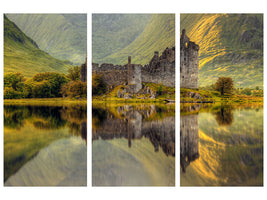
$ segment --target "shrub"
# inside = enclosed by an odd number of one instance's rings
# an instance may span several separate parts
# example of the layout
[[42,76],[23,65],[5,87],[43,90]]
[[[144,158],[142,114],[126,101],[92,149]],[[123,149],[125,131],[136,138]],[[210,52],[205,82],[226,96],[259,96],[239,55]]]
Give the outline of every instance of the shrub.
[[105,93],[106,91],[106,85],[103,80],[101,76],[97,74],[96,74],[92,76],[92,95],[100,95]]
[[83,82],[79,80],[77,81],[71,81],[66,84],[62,85],[60,94],[61,93],[65,98],[65,96],[70,97],[87,97],[87,82]]

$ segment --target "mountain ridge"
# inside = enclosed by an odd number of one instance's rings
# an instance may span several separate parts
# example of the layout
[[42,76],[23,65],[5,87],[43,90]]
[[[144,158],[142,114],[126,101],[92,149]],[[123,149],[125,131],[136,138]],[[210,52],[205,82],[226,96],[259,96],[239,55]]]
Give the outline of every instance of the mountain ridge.
[[4,15],[4,74],[12,72],[18,72],[22,73],[26,77],[32,77],[34,74],[42,72],[55,72],[66,73],[71,64],[69,61],[62,61],[52,57],[47,53],[39,49],[39,48],[35,41],[33,40],[20,30],[18,26],[14,22],[10,21],[6,15]]

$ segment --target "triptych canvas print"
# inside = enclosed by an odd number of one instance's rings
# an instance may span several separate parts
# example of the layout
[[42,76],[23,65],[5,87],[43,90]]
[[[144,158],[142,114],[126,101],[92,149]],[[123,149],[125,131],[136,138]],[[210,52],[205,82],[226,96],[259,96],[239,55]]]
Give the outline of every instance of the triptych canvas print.
[[[3,132],[4,186],[189,186],[263,186],[263,14],[204,14],[180,14],[180,31],[175,26],[176,14],[103,14],[91,14],[91,25],[87,21],[87,14],[24,14],[7,13],[3,15],[4,33],[4,86],[3,90],[4,100],[4,128]],[[87,48],[88,26],[92,29],[91,47]],[[87,150],[91,149],[90,161],[87,160]],[[88,166],[92,170],[88,178]],[[175,110],[181,108],[177,117]],[[180,180],[175,177],[179,173]]]

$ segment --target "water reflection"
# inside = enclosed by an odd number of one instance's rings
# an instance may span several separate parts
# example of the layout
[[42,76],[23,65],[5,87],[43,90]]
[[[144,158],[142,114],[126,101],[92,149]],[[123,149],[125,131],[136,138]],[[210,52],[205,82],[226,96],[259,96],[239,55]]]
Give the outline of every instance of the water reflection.
[[182,105],[180,109],[186,112],[181,112],[180,125],[181,132],[180,133],[181,138],[180,142],[181,148],[180,150],[181,154],[180,166],[181,172],[181,186],[192,186],[203,185],[207,186],[216,185],[226,186],[243,185],[263,185],[263,108],[259,105],[213,105],[211,104],[204,107],[191,105]]
[[190,163],[198,158],[199,158],[199,143],[198,122],[198,115],[194,114],[196,115],[192,115],[180,116],[180,163],[183,172],[186,172],[186,168]]
[[234,119],[233,112],[233,106],[231,105],[221,105],[219,109],[213,114],[215,114],[215,118],[219,126],[230,126],[233,122],[233,117]]
[[[29,167],[30,160],[32,163],[35,157],[40,157],[43,148],[50,149],[50,146],[57,141],[63,139],[69,146],[73,145],[73,151],[76,149],[86,154],[86,141],[87,137],[86,122],[86,106],[22,106],[6,105],[4,108],[4,179],[5,185],[49,185],[49,180],[46,182],[42,182],[46,178],[34,177],[25,174],[25,168]],[[60,152],[74,161],[75,159],[71,157],[72,153],[66,149],[67,147],[62,144],[57,146],[57,154],[61,153]],[[54,160],[54,166],[59,165],[68,167],[65,161],[57,159],[58,160]],[[32,177],[38,180],[31,182],[26,182],[26,177]],[[86,163],[86,155],[79,159],[80,164],[82,163]],[[81,184],[81,180],[71,184],[72,185],[77,185],[77,184],[86,185],[86,181]],[[48,170],[48,168],[42,169],[41,165],[37,164],[39,166],[38,170]],[[82,174],[86,176],[86,166]],[[80,149],[79,145],[85,146],[85,149]],[[50,170],[54,170],[52,164]],[[68,185],[65,181],[63,185]],[[72,139],[74,137],[79,140]],[[51,172],[45,171],[47,174]],[[54,179],[54,183],[58,182]],[[65,170],[65,173],[70,173]]]
[[[161,115],[163,111],[159,108],[153,105],[148,108],[136,110],[135,111],[134,107],[128,106],[120,106],[116,108],[116,114],[114,114],[107,109],[107,110],[99,108],[92,108],[93,123],[93,133],[92,140],[98,140],[100,136],[101,140],[107,140],[117,138],[124,138],[128,140],[128,147],[131,148],[131,144],[134,139],[148,138],[154,147],[154,151],[158,152],[161,147],[163,151],[167,155],[175,156],[175,117],[171,116],[162,117],[162,119],[158,120],[157,117]],[[154,116],[155,120],[152,120]]]
[[[92,111],[92,122],[93,158],[93,185],[174,185],[174,159],[168,159],[168,155],[174,158],[175,154],[175,127],[174,106],[169,107],[164,105],[160,106],[152,105],[146,105],[136,106],[124,105],[122,106],[113,106],[107,107],[101,106],[93,106]],[[138,173],[143,174],[143,176],[138,179],[136,178],[135,169],[125,172],[125,174],[117,173],[117,169],[125,170],[120,166],[114,167],[118,162],[122,162],[127,166],[133,162],[136,164],[131,164],[134,168],[140,165]],[[118,147],[122,150],[111,153],[109,152],[103,152],[103,148],[107,148],[111,144],[112,149]],[[154,165],[154,161],[161,165],[160,169],[155,169],[155,173],[153,175],[151,169],[149,169],[150,165]],[[109,159],[105,162],[98,158],[104,154],[107,155],[111,154]],[[159,177],[165,177],[161,180],[151,182],[154,176]],[[102,173],[109,173],[112,171],[113,175],[103,177]],[[124,148],[126,140],[128,150]],[[107,143],[103,143],[103,141],[111,141]],[[163,152],[165,156],[163,158],[161,152]],[[101,150],[102,155],[98,155]],[[134,157],[135,161],[130,159]],[[103,145],[100,150],[100,145]],[[106,169],[108,165],[110,168]],[[173,170],[169,171],[171,167]]]

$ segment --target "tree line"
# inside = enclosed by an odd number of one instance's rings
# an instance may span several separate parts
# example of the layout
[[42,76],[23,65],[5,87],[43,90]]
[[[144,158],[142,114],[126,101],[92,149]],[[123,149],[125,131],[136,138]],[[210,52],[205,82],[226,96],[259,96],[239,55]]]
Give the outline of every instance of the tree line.
[[80,66],[75,66],[69,69],[67,75],[62,73],[52,72],[47,72],[39,73],[35,74],[32,78],[25,78],[23,74],[18,72],[12,73],[8,73],[4,75],[4,98],[7,99],[33,98],[49,98],[62,97],[81,98],[87,96],[87,82],[80,81]]
[[204,90],[215,90],[219,92],[222,97],[228,97],[234,94],[235,95],[243,95],[259,97],[263,97],[263,90],[258,87],[260,86],[256,86],[255,89],[249,88],[235,88],[234,85],[233,79],[230,77],[219,77],[216,82],[217,83],[201,88]]

